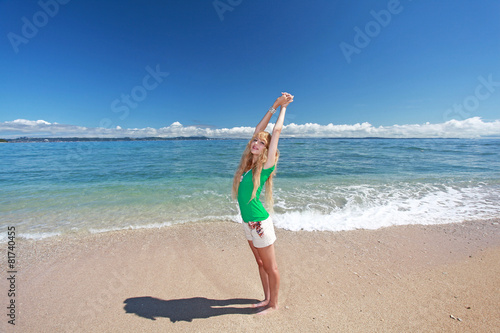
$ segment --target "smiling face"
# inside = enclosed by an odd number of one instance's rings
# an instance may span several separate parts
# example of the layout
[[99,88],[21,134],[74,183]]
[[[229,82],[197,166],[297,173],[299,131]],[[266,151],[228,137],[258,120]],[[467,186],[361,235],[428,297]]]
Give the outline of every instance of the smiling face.
[[266,147],[266,142],[258,137],[257,137],[253,139],[251,143],[251,150],[252,154],[256,155],[260,155],[262,152]]
[[270,139],[270,134],[266,132],[259,132],[250,142],[250,148],[251,152],[254,156],[258,156],[261,155],[264,150],[268,148],[269,143]]

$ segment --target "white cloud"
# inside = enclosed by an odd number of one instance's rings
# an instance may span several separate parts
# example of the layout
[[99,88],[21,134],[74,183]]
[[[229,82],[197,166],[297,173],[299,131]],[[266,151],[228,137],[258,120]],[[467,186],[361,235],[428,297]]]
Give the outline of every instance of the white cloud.
[[[23,119],[18,119],[11,122],[14,124],[30,126],[43,125],[50,125],[52,124],[43,120],[32,121]],[[56,124],[58,123],[53,123]]]
[[[284,126],[281,137],[291,137],[312,138],[316,137],[329,138],[348,137],[352,138],[369,137],[408,138],[465,138],[488,137],[500,137],[500,120],[486,122],[477,116],[463,120],[451,120],[443,123],[435,124],[430,123],[383,126],[376,127],[367,122],[350,125],[345,124],[337,125],[332,124],[324,125],[308,123],[302,125],[291,123]],[[254,127],[211,128],[192,126],[183,126],[180,122],[175,122],[168,126],[156,129],[152,127],[127,129],[117,126],[113,128],[92,128],[54,123],[41,120],[34,121],[22,119],[12,121],[0,122],[0,138],[16,138],[21,136],[38,137],[98,137],[102,138],[121,137],[178,137],[201,136],[212,138],[247,138],[252,135]],[[269,124],[267,130],[271,131],[274,124]]]

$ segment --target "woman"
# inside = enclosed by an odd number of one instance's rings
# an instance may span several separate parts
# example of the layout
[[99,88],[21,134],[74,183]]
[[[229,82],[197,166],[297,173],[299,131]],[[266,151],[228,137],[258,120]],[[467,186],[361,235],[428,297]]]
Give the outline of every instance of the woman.
[[[237,197],[243,221],[243,226],[247,240],[258,264],[260,277],[264,291],[265,300],[253,306],[264,308],[262,313],[278,309],[278,294],[280,277],[275,257],[274,242],[276,238],[273,224],[268,212],[264,208],[259,198],[264,184],[266,188],[265,194],[267,206],[272,210],[272,188],[276,165],[279,156],[278,145],[279,138],[283,125],[287,106],[293,101],[293,95],[286,93],[276,99],[273,105],[266,113],[256,128],[252,138],[246,147],[233,180],[233,197]],[[280,106],[279,115],[273,130],[272,135],[264,131],[273,115]]]

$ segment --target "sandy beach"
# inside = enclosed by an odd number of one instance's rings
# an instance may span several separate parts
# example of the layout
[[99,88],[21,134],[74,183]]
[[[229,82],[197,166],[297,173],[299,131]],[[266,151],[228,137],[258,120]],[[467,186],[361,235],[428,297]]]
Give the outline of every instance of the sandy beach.
[[[258,315],[248,306],[263,297],[257,269],[239,224],[228,222],[204,224],[184,224],[160,229],[130,230],[80,236],[54,237],[39,241],[17,240],[16,309],[15,327],[7,323],[9,319],[5,314],[0,324],[1,332],[500,332],[500,220],[486,220],[444,225],[425,226],[419,225],[339,232],[293,232],[277,229],[276,253],[281,274],[280,309],[268,315]],[[6,312],[8,283],[6,265],[2,265],[2,303]]]

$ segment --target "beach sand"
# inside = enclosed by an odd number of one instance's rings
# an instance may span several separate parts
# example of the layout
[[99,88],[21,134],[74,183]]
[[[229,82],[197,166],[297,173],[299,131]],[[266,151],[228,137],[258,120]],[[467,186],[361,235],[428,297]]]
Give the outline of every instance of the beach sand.
[[[419,225],[339,232],[293,232],[277,229],[276,253],[281,276],[280,309],[267,315],[257,315],[247,306],[263,297],[257,267],[239,224],[230,222],[178,225],[160,229],[132,230],[80,236],[55,237],[38,241],[17,239],[16,310],[15,328],[7,323],[8,318],[4,313],[0,326],[1,332],[500,332],[500,220],[487,220],[444,225],[425,226]],[[6,265],[2,265],[0,289],[2,306],[6,314],[8,283]]]

